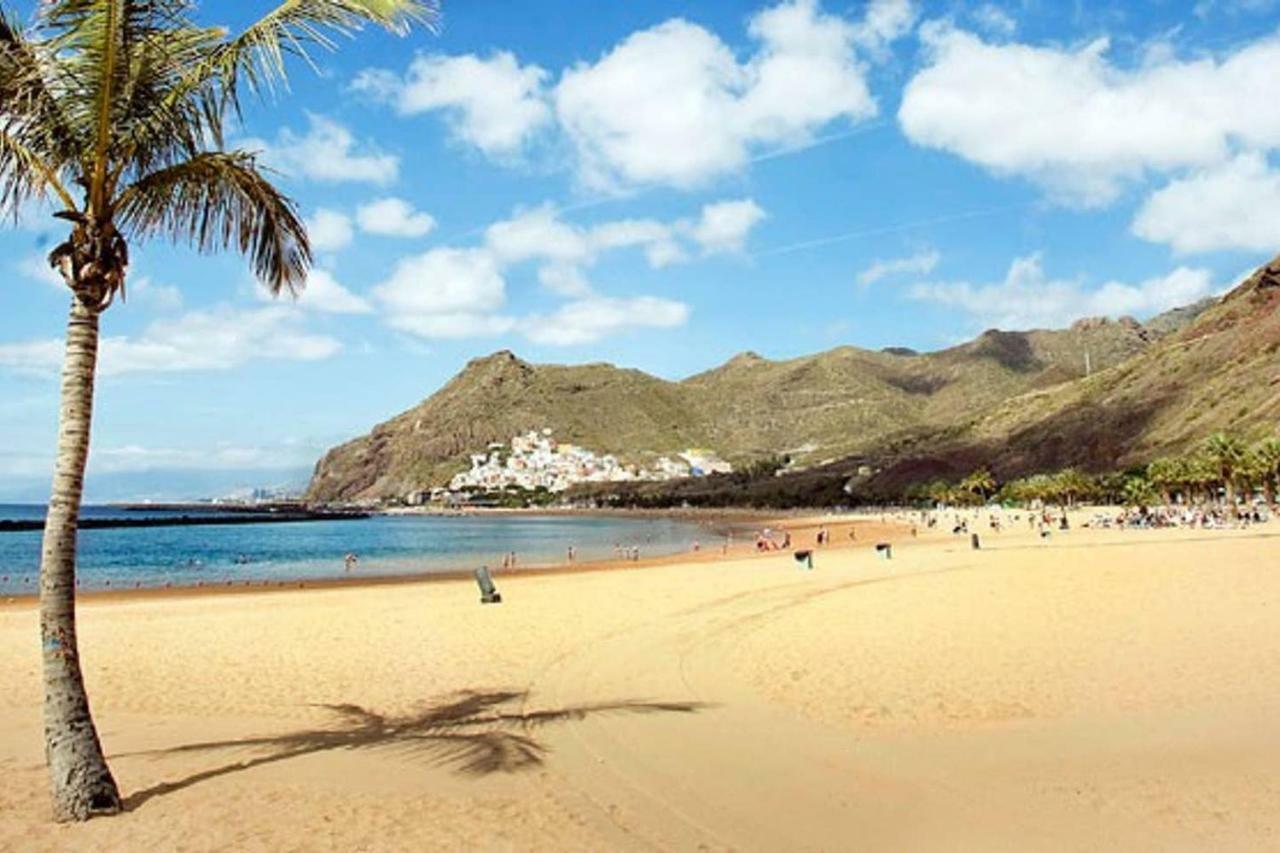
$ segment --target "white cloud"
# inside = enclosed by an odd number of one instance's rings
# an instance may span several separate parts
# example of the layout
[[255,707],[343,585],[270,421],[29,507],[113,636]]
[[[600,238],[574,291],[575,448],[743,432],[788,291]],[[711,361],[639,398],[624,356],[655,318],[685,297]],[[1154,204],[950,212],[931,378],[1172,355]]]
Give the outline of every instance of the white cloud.
[[651,183],[690,188],[743,168],[754,154],[809,143],[816,131],[837,120],[860,121],[876,115],[877,107],[867,87],[864,57],[883,59],[892,43],[913,30],[918,14],[915,0],[869,0],[864,17],[855,21],[822,11],[820,0],[787,0],[755,13],[746,23],[756,50],[742,60],[714,33],[679,17],[627,36],[595,62],[581,62],[563,71],[553,87],[550,73],[509,53],[417,56],[402,75],[386,69],[367,69],[357,76],[352,89],[392,104],[403,115],[443,111],[455,138],[499,159],[512,159],[544,128],[555,127],[571,145],[580,182],[609,192]]
[[586,296],[592,292],[592,288],[583,271],[580,267],[571,263],[552,263],[540,267],[537,274],[539,282],[551,292],[564,296]]
[[765,211],[751,199],[733,200],[706,205],[702,210],[700,219],[690,227],[689,234],[702,248],[706,253],[725,253],[741,251],[751,230],[766,217]]
[[[741,64],[727,45],[706,29],[678,18],[629,36],[594,64],[581,63],[565,72],[553,93],[557,119],[577,151],[580,179],[590,187],[611,190],[633,185],[658,184],[691,187],[742,168],[757,148],[802,142],[820,128],[837,119],[860,121],[877,113],[855,50],[860,40],[887,38],[897,25],[890,22],[864,22],[863,28],[821,11],[816,0],[792,0],[758,13],[749,22],[749,32],[760,45],[756,54]],[[873,3],[872,12],[898,7],[899,3]]]
[[127,284],[127,290],[129,302],[140,304],[154,311],[165,313],[171,313],[182,309],[183,299],[180,289],[171,285],[159,284],[147,276],[141,276],[131,280]]
[[510,265],[532,260],[542,262],[538,279],[552,291],[565,295],[583,295],[591,291],[583,268],[592,266],[603,253],[629,248],[642,248],[651,267],[660,268],[684,260],[686,256],[675,240],[679,227],[647,219],[620,220],[592,226],[579,226],[561,221],[558,211],[551,205],[542,205],[516,213],[512,218],[495,223],[486,230],[486,245],[500,263]]
[[993,3],[985,3],[972,11],[973,19],[981,28],[994,35],[1006,37],[1012,36],[1017,31],[1017,21],[1004,9]]
[[485,231],[485,243],[503,263],[515,263],[532,259],[579,263],[587,261],[595,251],[583,230],[559,219],[557,210],[548,203],[540,206],[519,212],[509,219],[494,223]]
[[275,142],[253,139],[241,141],[241,146],[250,150],[261,150],[265,161],[284,172],[322,182],[364,182],[383,185],[396,181],[399,169],[399,157],[382,153],[371,146],[359,144],[353,134],[343,125],[325,116],[308,112],[309,127],[306,135],[299,135],[287,128],[280,131]]
[[[595,292],[586,272],[606,253],[629,249],[641,250],[650,266],[657,268],[688,259],[681,241],[696,243],[706,254],[740,251],[752,227],[764,217],[764,211],[749,198],[704,206],[700,219],[666,223],[649,219],[624,219],[583,226],[563,221],[555,207],[548,204],[516,212],[511,218],[494,223],[486,229],[482,248],[440,248],[402,260],[389,279],[372,290],[389,326],[425,338],[491,336],[518,330],[537,342],[578,342],[597,339],[612,330],[634,326],[662,326],[682,321],[688,309],[679,303],[653,297],[610,298]],[[550,314],[521,318],[506,315],[506,269],[525,263],[537,264],[537,279],[549,292],[572,300]],[[624,323],[619,314],[634,310],[635,316]]]
[[[157,320],[139,336],[105,337],[101,344],[100,374],[107,376],[151,372],[180,372],[231,369],[255,360],[313,361],[326,359],[340,350],[341,344],[332,338],[311,334],[302,329],[298,312],[281,305],[247,310],[223,306],[211,310],[191,312],[174,319]],[[0,366],[26,372],[54,372],[61,366],[64,345],[57,338],[0,345]]]
[[43,255],[35,254],[20,259],[15,265],[16,270],[25,277],[33,281],[38,282],[65,294],[69,293],[60,273],[54,270]]
[[387,100],[402,114],[411,115],[436,110],[444,111],[455,137],[491,155],[509,155],[520,150],[527,140],[551,119],[551,110],[545,102],[543,88],[548,73],[535,65],[521,66],[515,56],[508,52],[499,52],[486,59],[471,55],[453,56],[427,55],[414,58],[403,78],[384,70],[367,70],[356,77],[354,88]]
[[[315,312],[334,314],[365,314],[374,311],[367,301],[341,285],[331,273],[323,269],[314,268],[309,271],[305,286],[294,301],[298,306]],[[257,292],[267,299],[272,298],[260,287]]]
[[1133,232],[1144,239],[1169,245],[1179,254],[1231,249],[1265,252],[1280,248],[1280,171],[1269,168],[1265,158],[1258,154],[1244,154],[1227,163],[1174,181],[1148,198],[1136,215],[1132,228]]
[[1039,47],[1022,44],[988,44],[978,37],[945,24],[931,23],[921,29],[930,54],[929,64],[907,85],[898,118],[905,134],[917,144],[951,152],[1002,175],[1017,175],[1037,182],[1060,200],[1093,206],[1113,200],[1126,183],[1154,173],[1206,166],[1226,160],[1234,149],[1261,150],[1280,146],[1280,110],[1260,108],[1274,99],[1274,70],[1280,63],[1280,35],[1260,39],[1219,60],[1204,58],[1182,61],[1157,52],[1138,68],[1122,69],[1107,58],[1109,42],[1102,38],[1080,48]]
[[672,228],[664,223],[648,219],[627,219],[603,223],[590,229],[588,236],[589,243],[594,250],[601,251],[648,245],[665,242],[671,239]]
[[37,373],[54,372],[61,366],[64,352],[64,342],[60,339],[46,339],[0,344],[0,366],[22,373]]
[[678,243],[672,240],[663,240],[649,244],[645,250],[646,260],[652,268],[659,269],[686,261],[688,256]]
[[1080,279],[1051,279],[1044,273],[1040,254],[1015,259],[1004,280],[996,283],[976,285],[965,282],[937,282],[915,284],[909,291],[910,298],[960,310],[987,325],[1007,329],[1052,328],[1063,327],[1080,317],[1133,315],[1143,317],[1192,303],[1214,292],[1212,275],[1208,270],[1179,267],[1167,275],[1132,284],[1112,281],[1088,290]]
[[394,197],[386,197],[360,206],[355,217],[362,231],[379,235],[412,238],[424,236],[435,227],[436,221],[430,214],[416,210],[408,201]]
[[497,315],[506,305],[505,281],[495,258],[490,252],[480,249],[441,248],[400,260],[388,279],[373,288],[374,297],[384,309],[387,322],[395,328],[424,337],[465,337],[481,334],[498,334],[510,328],[511,321]]
[[746,143],[728,116],[735,108],[742,70],[727,47],[708,31],[677,19],[631,36],[594,65],[582,64],[566,72],[555,93],[557,116],[578,152],[580,177],[588,186],[609,189],[636,183],[666,183],[690,187],[718,174],[740,168],[747,159]]
[[937,251],[924,251],[907,257],[875,261],[857,276],[857,280],[860,285],[870,285],[887,277],[905,274],[927,275],[936,268],[941,258]]
[[911,0],[871,0],[862,21],[854,29],[854,40],[858,44],[876,55],[881,55],[895,41],[907,35],[914,29],[919,13],[916,3]]
[[304,220],[312,249],[321,252],[334,252],[345,248],[352,242],[354,231],[350,217],[341,212],[325,208],[318,208],[313,215]]
[[698,221],[678,220],[670,224],[650,219],[617,220],[590,226],[579,226],[563,221],[554,207],[548,204],[518,212],[512,218],[492,224],[486,231],[486,244],[502,264],[514,264],[530,260],[544,261],[550,268],[543,277],[556,282],[570,280],[565,269],[592,265],[603,253],[629,248],[641,248],[651,268],[661,268],[688,259],[680,239],[692,240],[708,254],[740,251],[754,226],[766,217],[765,211],[751,198],[709,204],[703,207]]
[[679,302],[655,297],[643,296],[631,298],[592,297],[568,303],[550,315],[530,318],[523,325],[524,335],[535,343],[552,346],[569,346],[590,343],[611,335],[638,328],[673,328],[686,324],[689,314],[688,306]]

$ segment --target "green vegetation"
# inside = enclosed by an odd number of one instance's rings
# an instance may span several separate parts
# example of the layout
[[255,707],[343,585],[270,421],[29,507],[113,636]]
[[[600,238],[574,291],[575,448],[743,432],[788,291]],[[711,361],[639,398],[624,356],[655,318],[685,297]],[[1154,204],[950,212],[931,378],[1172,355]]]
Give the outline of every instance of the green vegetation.
[[[1157,458],[1145,466],[1122,472],[1087,474],[1072,468],[1013,479],[990,491],[999,503],[1020,505],[1039,504],[1070,506],[1084,502],[1133,505],[1216,502],[1221,496],[1227,505],[1233,507],[1238,497],[1248,498],[1261,491],[1269,505],[1274,503],[1280,481],[1280,438],[1269,437],[1250,446],[1229,433],[1214,433],[1191,452],[1182,456]],[[955,484],[940,479],[907,488],[902,496],[906,502],[916,505],[950,504],[960,506],[977,504],[992,476],[986,469],[979,469]]]

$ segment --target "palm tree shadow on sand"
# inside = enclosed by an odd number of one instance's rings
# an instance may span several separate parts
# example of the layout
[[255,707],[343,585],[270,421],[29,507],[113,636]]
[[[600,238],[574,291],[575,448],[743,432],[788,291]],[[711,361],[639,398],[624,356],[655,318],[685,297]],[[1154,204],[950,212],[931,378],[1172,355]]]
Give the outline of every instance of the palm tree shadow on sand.
[[387,750],[471,776],[519,772],[541,766],[549,749],[534,736],[540,727],[608,714],[695,713],[711,706],[695,702],[659,702],[630,700],[574,706],[553,710],[523,711],[527,690],[462,691],[416,712],[400,716],[383,715],[354,704],[318,705],[336,715],[336,726],[254,738],[203,742],[118,756],[160,756],[207,752],[245,750],[265,751],[261,755],[223,765],[135,792],[124,800],[125,810],[134,811],[150,800],[219,777],[312,754],[343,750]]

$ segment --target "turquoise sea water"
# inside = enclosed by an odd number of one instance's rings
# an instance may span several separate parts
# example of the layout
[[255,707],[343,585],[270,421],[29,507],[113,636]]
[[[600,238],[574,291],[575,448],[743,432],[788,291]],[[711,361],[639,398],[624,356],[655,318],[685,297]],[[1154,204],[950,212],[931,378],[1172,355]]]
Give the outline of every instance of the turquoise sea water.
[[[697,522],[659,518],[519,515],[515,516],[378,516],[360,520],[230,526],[205,526],[86,530],[80,532],[78,576],[82,589],[90,590],[196,586],[220,586],[347,577],[343,557],[350,552],[360,557],[355,576],[415,575],[468,570],[484,563],[497,569],[505,552],[516,551],[518,567],[563,562],[569,545],[575,546],[579,562],[613,557],[615,545],[640,548],[643,557],[688,551],[694,541],[713,542],[715,531]],[[36,592],[41,532],[0,532],[0,595],[30,594]],[[0,505],[0,519],[42,518],[45,508],[31,505]],[[96,517],[164,515],[160,512],[135,513],[107,507],[87,507],[84,515]]]

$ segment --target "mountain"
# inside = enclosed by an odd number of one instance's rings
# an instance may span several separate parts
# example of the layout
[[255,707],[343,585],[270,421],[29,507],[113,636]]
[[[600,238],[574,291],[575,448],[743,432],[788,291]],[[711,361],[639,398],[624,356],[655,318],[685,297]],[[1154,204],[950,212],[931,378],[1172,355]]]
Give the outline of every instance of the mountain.
[[1280,260],[1276,258],[1222,298],[1162,316],[1144,326],[1152,340],[1136,355],[1084,377],[1014,395],[989,408],[980,408],[950,422],[916,427],[882,439],[862,452],[776,477],[733,476],[582,490],[582,497],[622,497],[621,503],[666,506],[674,504],[788,506],[898,500],[907,486],[940,478],[954,482],[977,468],[988,467],[999,481],[1073,466],[1096,474],[1143,465],[1158,456],[1185,452],[1213,431],[1228,430],[1248,440],[1276,434],[1280,414]]
[[1157,318],[1156,330],[1165,333],[1137,355],[1077,381],[1019,395],[943,429],[923,431],[876,460],[882,471],[867,484],[872,491],[889,492],[925,476],[959,476],[981,463],[1003,478],[1072,465],[1099,472],[1143,464],[1156,456],[1185,451],[1212,431],[1227,430],[1250,439],[1275,432],[1280,416],[1280,256],[1257,271],[1221,299]]
[[849,346],[795,359],[773,361],[748,351],[721,366],[676,383],[603,363],[575,366],[529,364],[507,350],[472,361],[442,389],[417,406],[375,427],[370,433],[329,451],[318,463],[307,496],[315,503],[395,497],[443,483],[466,466],[469,454],[528,430],[551,427],[559,440],[637,461],[694,447],[706,447],[737,464],[786,454],[800,465],[815,466],[857,454],[876,453],[914,435],[964,426],[1021,394],[1047,390],[1120,365],[1171,336],[1195,314],[1190,310],[1146,326],[1130,319],[1080,321],[1067,330],[987,331],[971,342],[929,354],[898,348],[876,352]]

